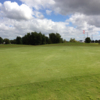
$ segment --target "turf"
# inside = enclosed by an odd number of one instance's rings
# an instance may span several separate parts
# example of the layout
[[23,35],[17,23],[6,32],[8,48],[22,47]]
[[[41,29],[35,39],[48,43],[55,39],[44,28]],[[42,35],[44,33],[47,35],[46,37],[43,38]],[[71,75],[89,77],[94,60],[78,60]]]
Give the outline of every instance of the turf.
[[0,100],[100,100],[100,50],[100,46],[99,44],[95,44],[71,43],[65,43],[61,44],[56,44],[39,46],[15,45],[0,45]]

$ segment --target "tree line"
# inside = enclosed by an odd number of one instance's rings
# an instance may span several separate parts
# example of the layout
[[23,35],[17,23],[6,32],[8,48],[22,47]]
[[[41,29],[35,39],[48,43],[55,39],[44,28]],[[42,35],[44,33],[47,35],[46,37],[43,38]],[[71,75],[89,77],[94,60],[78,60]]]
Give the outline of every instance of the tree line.
[[[32,45],[36,45],[51,44],[56,43],[71,42],[80,42],[74,39],[76,38],[71,38],[69,41],[63,40],[64,39],[60,37],[62,36],[58,33],[50,33],[48,38],[47,36],[46,36],[40,32],[39,33],[35,32],[30,32],[32,33],[28,33],[22,37],[18,36],[17,35],[16,39],[10,40],[8,38],[2,39],[4,38],[0,37],[0,44],[11,44],[9,43],[14,44],[21,44]],[[88,38],[85,38],[85,43],[100,43],[100,40],[91,40],[90,37],[86,37]]]
[[32,33],[28,33],[22,37],[18,36],[17,35],[16,39],[10,40],[6,38],[4,40],[1,36],[0,39],[0,44],[4,43],[5,44],[10,44],[8,43],[15,44],[21,44],[32,45],[36,45],[49,44],[57,43],[61,43],[65,40],[62,39],[60,34],[58,33],[50,33],[48,38],[47,36],[46,36],[40,32],[39,33],[35,32],[30,32]]
[[86,37],[88,38],[85,38],[85,43],[100,43],[100,40],[91,40],[90,37]]

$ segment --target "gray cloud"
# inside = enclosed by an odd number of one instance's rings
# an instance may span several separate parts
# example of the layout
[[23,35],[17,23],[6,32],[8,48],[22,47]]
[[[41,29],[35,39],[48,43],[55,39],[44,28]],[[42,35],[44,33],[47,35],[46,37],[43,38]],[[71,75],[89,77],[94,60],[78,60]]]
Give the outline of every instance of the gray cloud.
[[100,27],[100,18],[99,20],[100,16],[100,15],[86,15],[77,13],[73,15],[72,15],[69,20],[70,21],[74,24],[80,25],[80,26],[84,24],[85,23],[90,24],[88,25],[93,25],[97,27]]
[[56,3],[55,4],[53,7],[54,11],[65,15],[68,14],[72,14],[77,12],[78,13],[83,13],[87,15],[99,15],[100,13],[100,0],[55,0]]
[[44,0],[19,0],[21,1],[32,7],[34,7],[34,8],[39,10],[40,9],[49,8],[53,9],[56,13],[59,13],[64,15],[78,13],[83,13],[89,15],[96,15],[100,14],[100,0],[48,0],[50,1]]

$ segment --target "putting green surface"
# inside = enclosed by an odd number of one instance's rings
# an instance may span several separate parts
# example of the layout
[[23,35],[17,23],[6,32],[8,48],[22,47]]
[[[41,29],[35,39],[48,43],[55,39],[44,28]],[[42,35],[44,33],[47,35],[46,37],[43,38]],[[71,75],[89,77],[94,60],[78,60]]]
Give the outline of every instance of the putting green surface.
[[97,44],[91,44],[87,45],[83,44],[69,44],[65,43],[67,44],[58,44],[50,45],[36,46],[16,45],[0,45],[0,100],[100,100],[100,46]]

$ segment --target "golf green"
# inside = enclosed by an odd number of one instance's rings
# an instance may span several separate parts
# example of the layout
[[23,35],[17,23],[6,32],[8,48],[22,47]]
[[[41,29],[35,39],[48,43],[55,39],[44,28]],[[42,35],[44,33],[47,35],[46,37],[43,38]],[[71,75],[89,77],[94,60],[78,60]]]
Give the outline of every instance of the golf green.
[[95,44],[69,43],[63,43],[61,44],[53,44],[37,46],[25,45],[0,45],[0,100],[100,100],[100,46],[99,44]]

